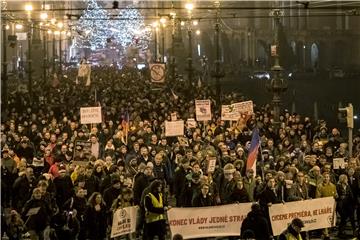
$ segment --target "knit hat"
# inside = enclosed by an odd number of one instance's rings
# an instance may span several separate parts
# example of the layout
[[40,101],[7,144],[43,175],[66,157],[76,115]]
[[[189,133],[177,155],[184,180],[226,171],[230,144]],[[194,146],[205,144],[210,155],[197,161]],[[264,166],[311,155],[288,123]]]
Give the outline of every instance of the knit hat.
[[233,164],[229,163],[225,165],[224,168],[224,173],[227,174],[229,173],[230,174],[235,172],[236,170]]

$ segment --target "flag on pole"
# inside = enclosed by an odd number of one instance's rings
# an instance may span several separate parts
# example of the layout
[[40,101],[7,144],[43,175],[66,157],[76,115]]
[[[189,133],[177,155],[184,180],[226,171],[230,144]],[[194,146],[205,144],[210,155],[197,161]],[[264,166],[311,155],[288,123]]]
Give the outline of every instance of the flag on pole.
[[91,65],[86,63],[85,61],[82,61],[80,64],[78,72],[78,77],[82,77],[87,78],[87,80],[85,86],[90,86],[91,82],[90,75],[91,77]]
[[123,131],[125,138],[125,143],[127,146],[128,140],[129,124],[129,113],[126,111],[123,117],[121,125],[122,125]]
[[252,136],[249,152],[246,165],[246,170],[251,169],[255,170],[254,171],[255,176],[256,174],[256,167],[258,152],[260,145],[260,140],[259,131],[256,127],[253,131]]

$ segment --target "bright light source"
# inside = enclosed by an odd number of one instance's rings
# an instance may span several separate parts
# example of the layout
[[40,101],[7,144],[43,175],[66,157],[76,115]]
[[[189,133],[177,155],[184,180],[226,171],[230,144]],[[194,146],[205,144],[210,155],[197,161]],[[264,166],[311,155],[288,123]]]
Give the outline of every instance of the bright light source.
[[186,2],[185,7],[188,11],[192,11],[194,7],[195,6],[191,3],[187,3]]
[[55,36],[56,35],[60,35],[60,31],[54,31]]
[[200,30],[196,30],[196,35],[200,35],[201,31]]
[[153,22],[152,25],[155,29],[158,25],[158,22],[156,21],[157,22]]
[[33,10],[33,6],[29,4],[25,5],[25,10],[28,11],[32,11]]
[[47,31],[48,34],[52,34],[52,31],[50,30]]
[[359,116],[355,115],[352,117],[356,120],[359,118],[357,117]]
[[162,17],[160,20],[160,23],[165,24],[166,22],[166,18]]
[[61,34],[66,35],[66,31],[62,31]]
[[48,18],[48,14],[46,12],[42,12],[40,15],[40,17],[42,20],[46,20]]
[[183,21],[182,20],[180,24],[182,25],[180,26],[183,26],[185,25],[185,22]]
[[43,22],[40,22],[39,25],[42,26],[43,26]]
[[52,24],[55,24],[56,22],[56,18],[52,18],[51,21]]
[[23,25],[19,24],[16,24],[15,27],[18,31],[19,30],[23,29]]
[[303,49],[307,48],[305,47],[307,46],[303,45]]
[[193,23],[194,26],[197,26],[198,25],[198,21],[196,20],[194,20]]
[[198,57],[199,56],[201,56],[201,48],[200,44],[197,44]]
[[67,36],[70,37],[71,36],[71,32],[67,32]]
[[5,27],[6,30],[9,30],[10,28],[9,24],[8,26],[7,24]]
[[58,22],[60,23],[57,23],[57,27],[61,29],[62,27],[63,29],[63,25],[64,26],[62,22]]

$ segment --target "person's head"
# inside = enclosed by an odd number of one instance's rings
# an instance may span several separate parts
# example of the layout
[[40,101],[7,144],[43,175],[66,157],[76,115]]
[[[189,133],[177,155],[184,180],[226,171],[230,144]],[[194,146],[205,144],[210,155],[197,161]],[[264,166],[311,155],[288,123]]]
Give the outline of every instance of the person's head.
[[122,188],[121,187],[121,184],[119,176],[115,175],[116,176],[113,176],[111,181],[113,188],[118,189]]
[[103,201],[102,196],[99,192],[95,192],[90,196],[89,201],[90,205],[94,206],[102,203]]
[[86,194],[86,190],[80,187],[75,187],[75,193],[78,198],[85,198]]
[[29,167],[27,167],[26,170],[26,176],[28,180],[30,180],[34,179],[34,173],[33,168]]
[[201,192],[203,196],[206,196],[209,192],[209,185],[205,183],[206,184],[202,184],[201,187]]
[[98,139],[97,141],[97,136],[93,134],[92,136],[91,134],[90,140],[92,144],[93,144],[97,143]]
[[93,174],[93,167],[90,165],[89,165],[86,167],[85,174],[88,178],[89,177]]
[[163,158],[162,154],[156,154],[155,156],[154,163],[155,161],[155,165],[159,166],[162,162]]
[[172,239],[173,240],[183,240],[183,236],[180,234],[175,234]]
[[252,169],[248,169],[247,168],[246,173],[247,178],[252,179],[254,176],[254,170]]
[[133,195],[133,193],[131,189],[129,188],[124,188],[122,191],[122,196],[125,201],[130,201],[132,199]]
[[161,193],[162,191],[162,182],[159,180],[154,180],[150,185],[150,192],[155,193]]
[[35,188],[32,193],[32,197],[37,200],[40,200],[42,197],[42,193],[40,188]]
[[270,177],[272,178],[269,178],[267,182],[267,186],[272,189],[276,187],[275,186],[276,182],[274,178]]
[[181,164],[184,169],[188,169],[190,165],[190,163],[189,159],[185,158],[182,158]]
[[347,175],[343,174],[342,173],[339,177],[339,183],[342,184],[347,185],[348,183],[348,179]]
[[141,146],[140,153],[142,156],[147,157],[149,153],[149,151],[147,147],[145,146],[143,146],[142,148]]
[[330,181],[330,174],[328,172],[324,172],[323,175],[323,183],[328,184]]
[[243,179],[241,178],[239,179],[238,179],[236,183],[236,187],[241,190],[241,188],[242,190],[244,186],[243,182]]
[[150,166],[145,166],[144,173],[146,176],[152,176],[153,172],[153,168]]
[[291,227],[294,229],[296,233],[300,234],[301,230],[304,226],[304,224],[302,220],[298,218],[294,218],[291,222]]
[[195,162],[192,167],[192,171],[195,173],[200,173],[201,170],[200,165],[198,162]]
[[305,180],[305,178],[304,173],[300,171],[301,172],[298,172],[296,176],[298,178],[295,180],[301,184],[303,184]]

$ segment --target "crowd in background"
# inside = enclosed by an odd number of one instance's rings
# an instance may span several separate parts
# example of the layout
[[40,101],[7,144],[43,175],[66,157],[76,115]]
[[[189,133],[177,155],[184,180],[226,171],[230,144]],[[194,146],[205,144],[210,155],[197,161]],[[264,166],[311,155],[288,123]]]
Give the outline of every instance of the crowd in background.
[[[327,125],[326,121],[313,122],[310,117],[285,111],[280,115],[280,124],[275,124],[270,106],[254,106],[254,114],[232,122],[222,121],[214,90],[196,81],[189,87],[187,82],[179,79],[156,86],[148,80],[148,74],[134,69],[119,70],[108,67],[92,68],[91,87],[85,87],[81,79],[75,85],[76,71],[70,70],[59,80],[35,86],[31,99],[28,92],[15,92],[10,95],[8,107],[2,110],[1,133],[1,184],[2,230],[11,239],[21,239],[26,231],[32,239],[105,239],[109,237],[113,214],[118,208],[139,205],[139,216],[136,236],[124,236],[130,239],[138,238],[151,239],[157,234],[160,240],[167,236],[165,213],[168,206],[185,207],[200,207],[234,203],[253,202],[260,203],[249,213],[246,229],[241,230],[257,239],[268,239],[272,237],[268,216],[268,208],[276,203],[332,196],[336,199],[340,221],[337,233],[342,236],[349,219],[354,233],[360,222],[360,133],[355,131],[353,138],[353,156],[349,155],[347,140],[339,130]],[[171,120],[171,114],[176,113],[178,119],[195,118],[195,99],[210,99],[212,103],[212,121],[198,122],[195,128],[185,126],[185,135],[181,138],[165,136],[164,120]],[[261,145],[256,172],[245,167],[252,134],[254,128],[259,128]],[[101,124],[81,125],[80,120],[80,107],[102,106],[103,120]],[[246,100],[245,96],[234,93],[222,94],[222,104],[229,104]],[[74,153],[82,150],[77,141],[87,141],[91,143],[91,154],[89,158]],[[211,157],[216,157],[215,171],[208,174],[208,164]],[[345,163],[334,169],[333,158],[344,158]],[[326,238],[330,234],[325,229],[321,234]],[[260,229],[259,220],[267,227]]]

